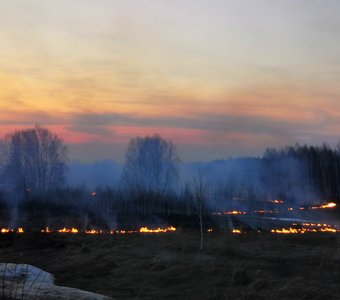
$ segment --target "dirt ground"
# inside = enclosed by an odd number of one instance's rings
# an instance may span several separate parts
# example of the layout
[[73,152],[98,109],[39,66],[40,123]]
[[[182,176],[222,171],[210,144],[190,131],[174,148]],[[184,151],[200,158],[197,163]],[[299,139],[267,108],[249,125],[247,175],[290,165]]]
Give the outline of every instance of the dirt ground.
[[199,237],[197,232],[177,232],[173,233],[159,234],[103,235],[65,234],[58,233],[48,234],[33,233],[15,234],[0,234],[0,262],[23,263],[32,264],[55,275],[57,284],[78,288],[110,296],[116,300],[125,299],[221,299],[225,300],[240,299],[340,299],[340,234],[326,233],[283,236],[266,233],[250,233],[238,235],[223,233],[207,233],[205,237],[205,246],[203,251],[199,252]]

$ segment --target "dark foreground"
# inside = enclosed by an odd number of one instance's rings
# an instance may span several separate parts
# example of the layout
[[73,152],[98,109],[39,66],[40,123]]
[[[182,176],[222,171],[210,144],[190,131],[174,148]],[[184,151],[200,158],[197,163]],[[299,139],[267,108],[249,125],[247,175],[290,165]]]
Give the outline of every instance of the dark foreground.
[[34,233],[0,235],[0,262],[25,263],[34,265],[55,275],[57,284],[78,288],[110,296],[116,300],[125,299],[221,299],[225,300],[240,299],[340,299],[340,235],[331,233],[282,236],[267,233],[234,235],[223,233],[208,233],[205,238],[205,250],[198,252],[199,238],[195,232],[163,234],[100,235],[46,234]]

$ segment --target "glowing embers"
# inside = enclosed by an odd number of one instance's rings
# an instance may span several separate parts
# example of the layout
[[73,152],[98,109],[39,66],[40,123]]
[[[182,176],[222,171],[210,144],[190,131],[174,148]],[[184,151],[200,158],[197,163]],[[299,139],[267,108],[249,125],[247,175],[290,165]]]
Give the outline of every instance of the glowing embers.
[[154,229],[150,229],[147,227],[141,227],[139,231],[141,233],[161,233],[172,231],[176,231],[176,228],[171,226],[169,227],[164,229],[160,228]]
[[69,228],[64,227],[64,228],[58,230],[58,232],[63,233],[78,233],[79,231],[79,230],[73,227],[71,229]]
[[232,232],[234,234],[240,234],[243,232],[239,229],[233,229]]

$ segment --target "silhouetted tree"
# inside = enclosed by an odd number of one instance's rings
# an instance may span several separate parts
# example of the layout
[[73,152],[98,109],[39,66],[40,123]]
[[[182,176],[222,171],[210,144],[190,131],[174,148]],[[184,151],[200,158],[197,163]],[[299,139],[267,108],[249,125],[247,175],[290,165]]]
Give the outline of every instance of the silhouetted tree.
[[208,198],[207,192],[207,188],[203,180],[203,176],[201,171],[199,171],[197,175],[193,178],[192,185],[192,190],[194,205],[199,220],[200,232],[200,250],[204,249],[203,248],[204,242],[204,238],[203,223],[204,207],[206,206],[207,196]]
[[172,142],[164,139],[158,135],[152,135],[154,136],[137,137],[132,139],[129,143],[126,152],[126,159],[122,174],[121,180],[124,186],[136,196],[142,196],[148,193],[155,193],[161,196],[172,189],[179,179],[179,164],[180,160],[175,147]]
[[8,182],[14,188],[25,195],[32,193],[37,194],[55,188],[59,187],[63,184],[66,167],[67,153],[66,147],[61,139],[57,135],[52,133],[47,129],[36,125],[34,128],[17,130],[13,133],[7,135],[2,144],[2,172]]

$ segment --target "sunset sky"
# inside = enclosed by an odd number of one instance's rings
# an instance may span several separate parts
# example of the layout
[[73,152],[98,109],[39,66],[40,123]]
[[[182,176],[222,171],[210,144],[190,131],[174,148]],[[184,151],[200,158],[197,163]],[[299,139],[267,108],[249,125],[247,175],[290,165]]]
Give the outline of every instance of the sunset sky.
[[340,139],[340,0],[211,0],[95,0],[14,0],[0,2],[0,138],[17,128],[32,127],[36,122],[57,133],[69,146],[70,158],[86,161],[108,158],[122,161],[125,148],[130,138],[137,136],[158,133],[176,144],[183,161],[208,160],[233,156],[261,154],[265,148],[300,143],[318,144],[325,142],[335,145]]

